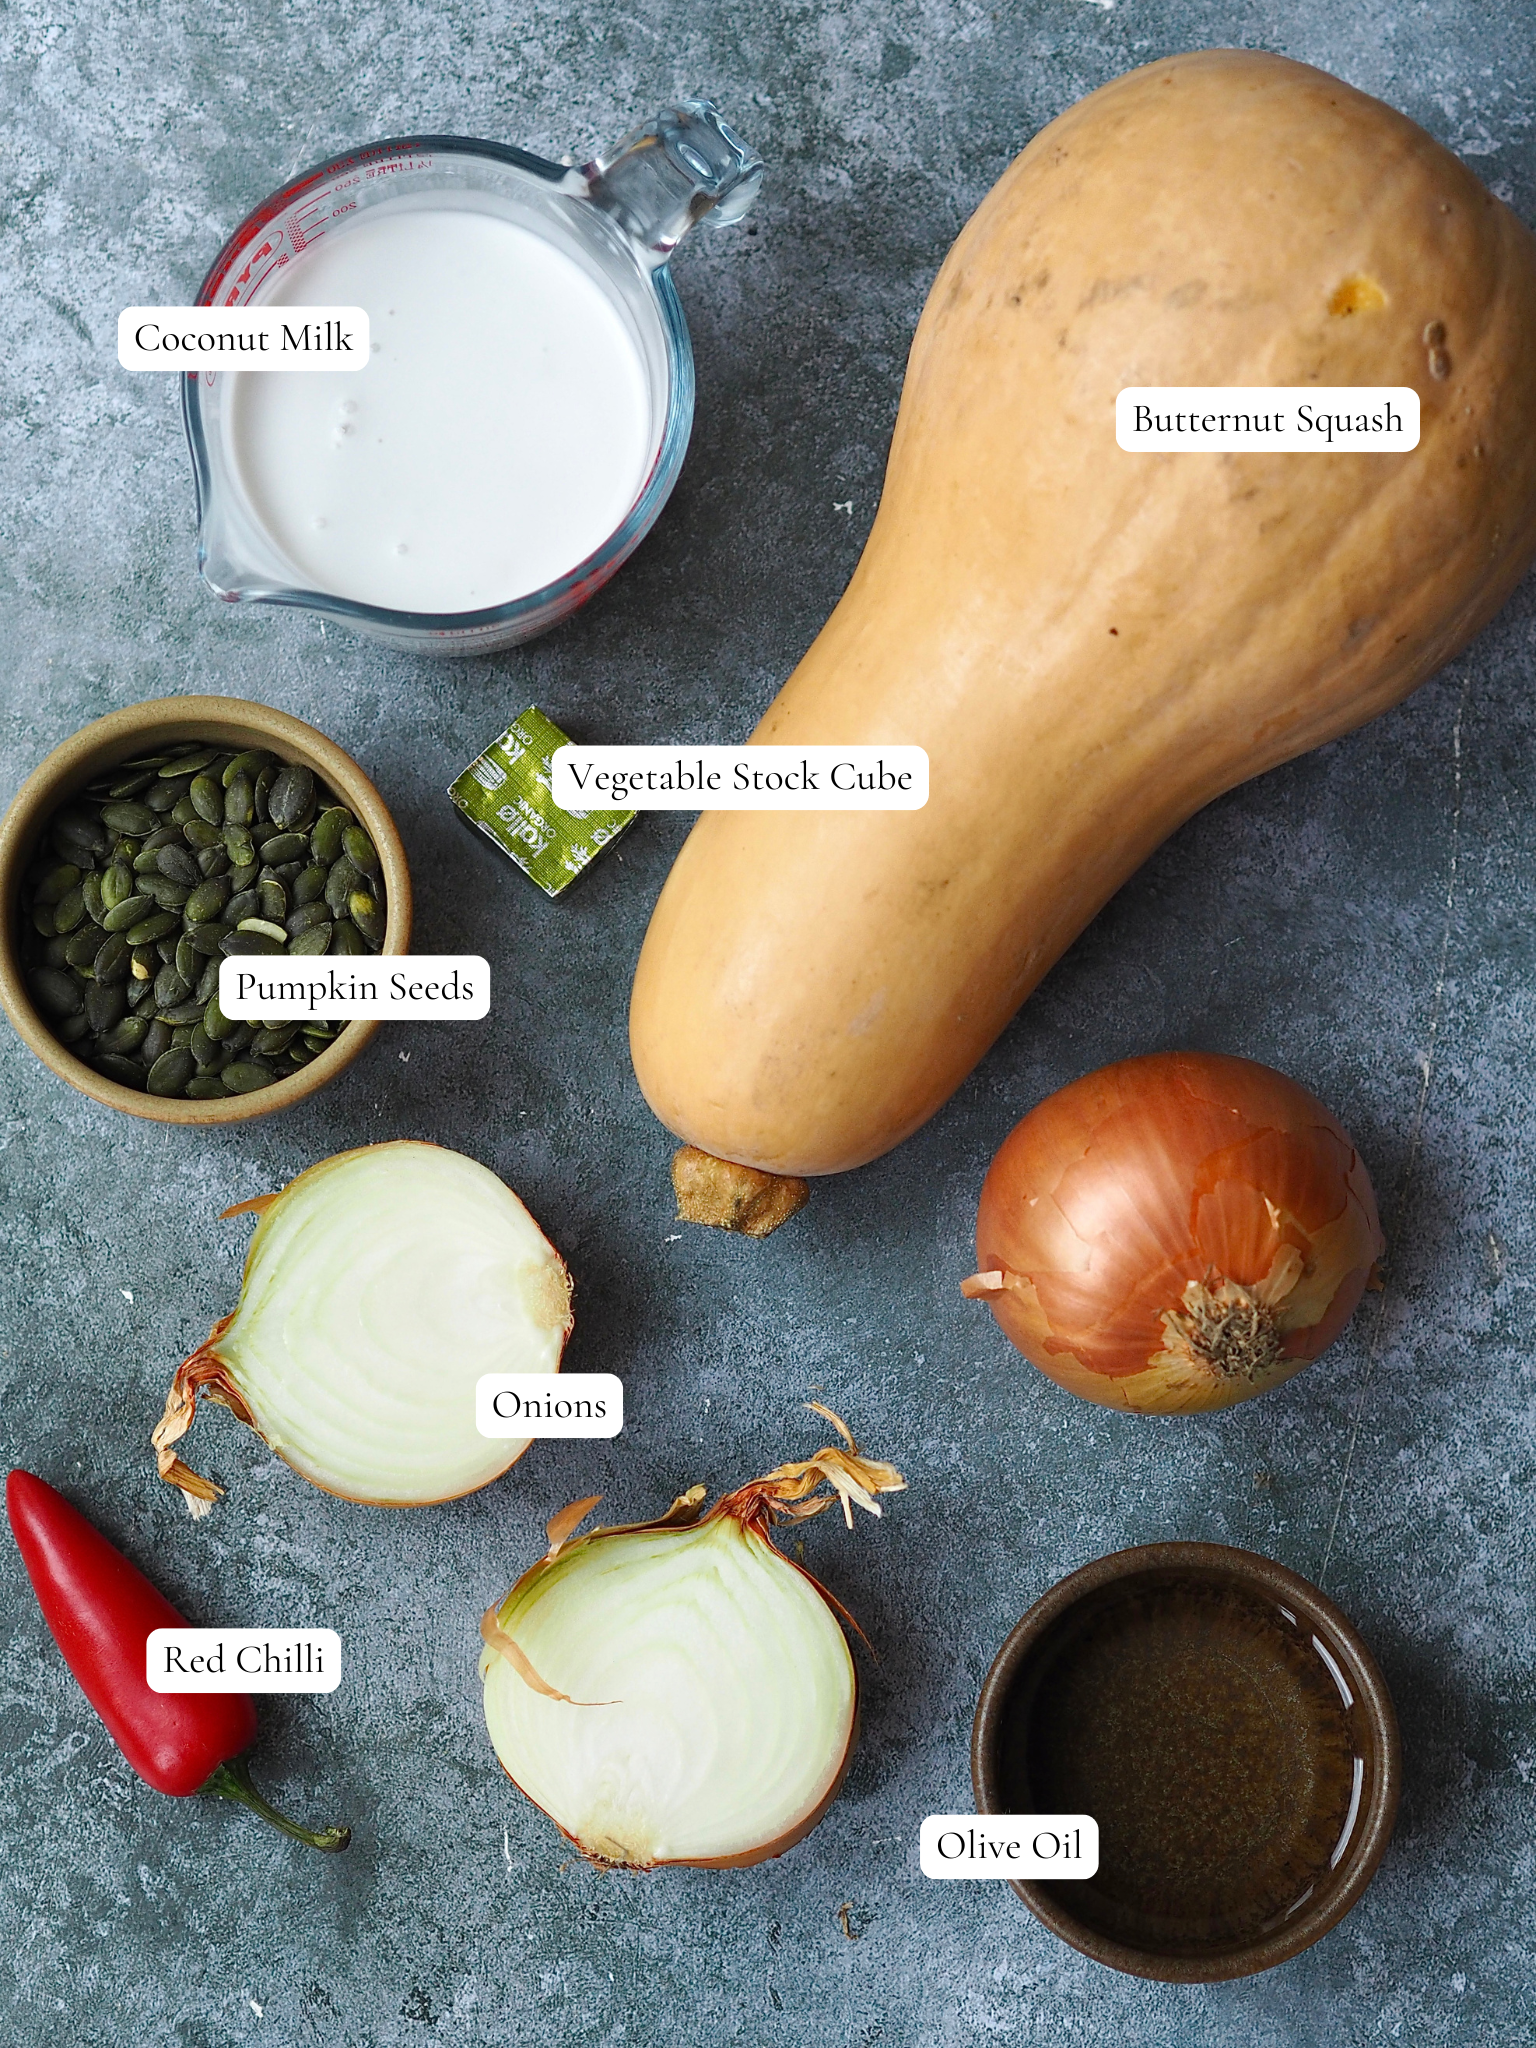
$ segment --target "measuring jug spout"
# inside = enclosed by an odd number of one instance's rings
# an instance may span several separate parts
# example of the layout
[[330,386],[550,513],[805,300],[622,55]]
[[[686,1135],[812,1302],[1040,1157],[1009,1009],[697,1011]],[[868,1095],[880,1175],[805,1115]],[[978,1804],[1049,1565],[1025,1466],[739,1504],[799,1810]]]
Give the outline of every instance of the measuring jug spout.
[[624,137],[612,150],[583,168],[590,201],[609,214],[637,244],[644,261],[653,269],[665,263],[688,229],[701,219],[720,226],[742,219],[755,200],[764,174],[761,159],[724,123],[711,101],[691,99],[676,103]]

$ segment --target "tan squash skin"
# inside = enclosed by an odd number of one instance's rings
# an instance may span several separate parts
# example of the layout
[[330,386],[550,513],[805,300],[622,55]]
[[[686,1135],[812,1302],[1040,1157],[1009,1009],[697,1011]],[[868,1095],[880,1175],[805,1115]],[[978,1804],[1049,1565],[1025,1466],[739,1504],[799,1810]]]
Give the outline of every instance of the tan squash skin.
[[[1429,677],[1495,613],[1536,551],[1536,238],[1449,153],[1397,112],[1318,71],[1262,52],[1208,51],[1166,59],[1112,82],[1044,129],[995,187],[955,244],[931,292],[912,349],[880,512],[849,591],[752,736],[761,743],[919,743],[931,753],[932,796],[921,813],[707,814],[686,842],[655,910],[635,979],[630,1027],[637,1078],[661,1121],[702,1149],[773,1172],[812,1175],[858,1167],[904,1139],[944,1102],[1097,909],[1172,830],[1223,790],[1369,720]],[[1420,448],[1401,455],[1129,455],[1115,446],[1113,398],[1127,384],[1412,385],[1423,403]],[[1329,311],[1350,279],[1371,279],[1385,299],[1375,310]],[[1445,327],[1438,377],[1426,327]]]

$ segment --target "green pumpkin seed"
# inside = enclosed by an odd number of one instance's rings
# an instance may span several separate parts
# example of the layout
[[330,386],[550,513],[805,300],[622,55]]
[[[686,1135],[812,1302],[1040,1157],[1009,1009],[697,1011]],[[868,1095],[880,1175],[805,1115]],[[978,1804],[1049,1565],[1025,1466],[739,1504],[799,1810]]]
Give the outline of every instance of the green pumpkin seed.
[[69,975],[60,969],[44,966],[34,969],[29,978],[29,986],[37,1005],[49,1015],[62,1017],[80,1009],[82,993],[80,985]]
[[83,877],[80,886],[87,915],[97,927],[101,926],[105,913],[101,877],[92,871]]
[[[271,786],[280,770],[280,765],[275,763],[261,770],[255,779],[253,795],[256,815],[260,820],[270,823],[269,799]],[[274,825],[273,829],[283,829]]]
[[353,814],[343,806],[332,806],[324,811],[313,828],[311,842],[315,860],[326,868],[330,867],[342,851],[344,831],[354,823]]
[[67,964],[68,937],[55,935],[47,939],[43,946],[41,964],[53,968],[64,968]]
[[[174,1024],[172,1031],[172,1049],[190,1049],[190,1042],[196,1025],[191,1020]],[[161,1020],[170,1024],[173,1020],[168,1016]]]
[[222,785],[204,773],[195,778],[188,793],[198,821],[214,826],[222,825],[225,814],[225,792]]
[[130,976],[124,985],[130,1007],[143,1010],[146,1015],[153,1015],[153,988],[152,981],[148,979],[140,979]]
[[105,1077],[123,1086],[142,1092],[146,1084],[146,1076],[144,1068],[129,1058],[109,1052],[100,1052],[91,1060],[92,1066]]
[[264,877],[258,884],[257,894],[261,918],[280,926],[286,918],[289,909],[287,893],[281,882],[274,877]]
[[75,809],[59,813],[52,822],[50,833],[51,842],[62,860],[79,862],[83,858],[87,860],[105,851],[110,843],[107,832],[95,818]]
[[230,898],[230,892],[226,878],[215,876],[204,880],[188,895],[183,906],[184,916],[190,924],[202,924],[219,918]]
[[135,877],[139,877],[146,873],[159,873],[158,848],[145,846],[134,856],[132,866]]
[[222,955],[218,954],[202,962],[202,971],[198,977],[194,991],[195,997],[204,1004],[217,990]]
[[310,925],[291,940],[288,950],[291,956],[306,957],[323,955],[330,949],[334,927],[328,918],[323,922]]
[[275,1055],[284,1052],[299,1032],[299,1026],[296,1022],[282,1025],[266,1025],[256,1033],[252,1041],[252,1049],[255,1054],[266,1056]]
[[167,779],[184,774],[189,776],[201,772],[216,758],[217,749],[192,747],[176,755],[158,770],[161,779]]
[[105,792],[109,798],[119,801],[134,797],[147,787],[155,777],[152,769],[111,781]]
[[149,1093],[163,1097],[179,1095],[194,1075],[195,1062],[189,1050],[172,1046],[157,1058],[149,1070],[146,1085]]
[[254,1033],[250,1023],[243,1021],[236,1021],[224,1043],[224,1049],[232,1058],[248,1048]]
[[356,925],[346,919],[338,919],[333,926],[330,951],[334,955],[359,956],[367,954],[370,949]]
[[194,856],[183,844],[168,844],[158,849],[156,857],[160,873],[173,881],[185,884],[189,888],[195,888],[202,877]]
[[264,842],[261,850],[265,864],[275,867],[294,860],[302,865],[307,861],[309,853],[309,843],[306,835],[296,832],[279,832]]
[[189,885],[155,873],[139,877],[141,893],[148,895],[161,910],[179,911],[187,900],[191,892]]
[[143,804],[162,821],[189,792],[191,777],[178,777],[177,779],[158,782],[144,793]]
[[306,931],[330,920],[329,907],[322,901],[313,901],[294,910],[286,919],[285,927],[290,937],[296,937]]
[[328,871],[317,862],[304,868],[295,879],[290,892],[295,907],[303,907],[322,899]]
[[202,1020],[205,1005],[195,1000],[185,1000],[172,1005],[163,1007],[158,1012],[158,1020],[172,1026],[174,1030],[189,1029]]
[[221,835],[232,864],[236,866],[255,865],[257,860],[257,848],[249,827],[226,822]]
[[218,956],[221,941],[233,927],[222,921],[211,921],[190,925],[185,934],[185,938],[192,948],[204,957]]
[[375,950],[383,943],[386,926],[385,913],[375,898],[367,891],[353,891],[347,902],[351,919],[371,948]]
[[186,1083],[183,1093],[188,1099],[209,1100],[227,1097],[229,1091],[220,1075],[196,1075]]
[[155,980],[154,989],[157,1012],[163,1015],[171,1006],[187,1000],[192,993],[193,983],[179,972],[175,964],[171,963],[162,967]]
[[105,930],[110,933],[127,930],[138,923],[152,908],[150,896],[140,893],[135,893],[121,900],[107,912],[103,921]]
[[98,983],[122,982],[129,974],[132,950],[122,933],[113,933],[103,939],[97,934],[99,942],[92,969]]
[[236,773],[225,785],[224,824],[249,827],[255,817],[254,788],[251,778],[243,772]]
[[240,928],[228,934],[221,942],[221,950],[227,958],[249,955],[275,955],[285,951],[285,941],[274,939],[266,933]]
[[[182,836],[186,844],[196,852],[200,852],[211,847],[223,845],[223,832],[220,824],[205,820],[201,815],[188,821],[182,828]],[[223,797],[220,789],[218,796],[221,818]]]
[[335,916],[345,916],[350,895],[364,884],[366,877],[343,855],[332,865],[324,890],[324,898]]
[[146,1064],[151,1064],[172,1046],[172,1027],[156,1018],[149,1022],[140,1050]]
[[136,946],[150,943],[163,937],[179,925],[180,919],[173,910],[160,910],[128,928],[126,934],[130,943]]
[[261,936],[276,942],[279,947],[286,944],[287,934],[283,926],[275,921],[259,916],[252,916],[241,920],[237,926],[237,932]]
[[228,873],[232,892],[240,893],[252,888],[258,878],[260,869],[259,856],[255,856],[249,863],[232,863]]
[[197,854],[197,862],[200,874],[205,878],[227,874],[230,869],[229,856],[221,844],[203,849]]
[[259,897],[254,889],[231,892],[225,907],[225,915],[230,924],[238,924],[242,918],[258,914],[259,910]]
[[34,905],[31,912],[32,927],[39,936],[50,938],[56,936],[53,910],[48,906]]
[[88,1022],[82,1010],[60,1019],[52,1020],[51,1027],[53,1035],[65,1046],[74,1045],[89,1034]]
[[134,892],[133,875],[130,867],[122,863],[114,862],[103,871],[101,878],[102,901],[106,912],[110,912],[128,899]]
[[187,824],[197,818],[198,813],[189,792],[179,798],[171,808],[168,815],[173,825],[181,831]]
[[99,1037],[107,1033],[124,1018],[127,1007],[126,995],[120,983],[107,985],[94,983],[85,992],[83,1009],[92,1033]]
[[220,1078],[226,1090],[235,1093],[248,1093],[268,1085],[277,1077],[271,1067],[257,1060],[234,1060],[223,1069]]
[[236,755],[225,768],[221,778],[224,789],[228,790],[237,776],[243,776],[252,782],[263,769],[275,765],[275,757],[265,749],[251,749]]
[[112,1027],[101,1035],[99,1050],[106,1053],[128,1055],[140,1050],[150,1027],[150,1019],[135,1015],[125,1015]]
[[89,924],[69,937],[63,949],[63,962],[81,973],[94,972],[95,959],[102,946],[102,933],[94,926]]
[[216,994],[208,999],[203,1016],[203,1028],[208,1038],[216,1044],[228,1039],[234,1028],[234,1020],[229,1019],[219,1006]]
[[53,909],[55,931],[60,934],[66,934],[73,931],[85,917],[85,907],[83,893],[78,886],[69,890]]
[[304,764],[290,763],[279,769],[271,784],[268,799],[268,814],[272,822],[287,832],[298,826],[313,808],[315,799],[315,776]]
[[141,837],[155,829],[160,822],[156,812],[143,803],[131,801],[122,801],[104,805],[101,815],[101,822],[110,832]]
[[343,834],[343,849],[346,855],[359,870],[370,875],[378,875],[381,867],[379,856],[369,835],[359,826],[351,826]]
[[33,891],[33,902],[50,907],[57,904],[82,881],[82,871],[80,867],[71,863],[63,863],[52,868]]
[[222,1052],[217,1042],[210,1037],[203,1022],[199,1020],[188,1041],[188,1047],[192,1052],[199,1068],[212,1067],[222,1059]]

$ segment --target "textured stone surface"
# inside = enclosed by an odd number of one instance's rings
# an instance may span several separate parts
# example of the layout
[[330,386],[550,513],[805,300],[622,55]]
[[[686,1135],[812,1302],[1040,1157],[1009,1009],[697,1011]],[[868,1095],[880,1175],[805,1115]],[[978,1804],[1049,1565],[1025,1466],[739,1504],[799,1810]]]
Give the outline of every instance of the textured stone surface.
[[[443,785],[525,703],[592,739],[738,738],[828,613],[868,531],[912,322],[951,236],[1028,135],[1071,100],[1136,62],[1206,42],[1264,45],[1333,69],[1423,121],[1529,218],[1536,214],[1529,9],[1514,0],[1431,8],[1189,0],[863,1],[837,6],[308,5],[12,1],[3,37],[0,795],[86,718],[151,694],[208,687],[277,704],[319,724],[366,764],[397,814],[420,886],[418,944],[490,955],[500,993],[485,1027],[395,1027],[307,1112],[203,1136],[128,1122],[55,1084],[8,1033],[0,1039],[0,1450],[65,1488],[200,1621],[333,1624],[351,1661],[336,1695],[265,1703],[257,1775],[293,1809],[356,1826],[346,1857],[319,1859],[211,1801],[174,1806],[134,1780],[59,1663],[7,1543],[0,1721],[0,2035],[79,2048],[544,2043],[952,2044],[965,2040],[1297,2048],[1521,2041],[1532,2001],[1532,1273],[1528,1075],[1536,1048],[1530,585],[1462,660],[1380,723],[1215,804],[1160,852],[1097,920],[954,1102],[899,1153],[833,1185],[767,1244],[679,1231],[668,1219],[667,1142],[636,1094],[624,1046],[632,958],[685,821],[648,819],[565,901],[551,906],[455,825]],[[119,307],[189,297],[222,237],[256,198],[335,145],[415,128],[480,133],[579,158],[678,91],[712,91],[773,166],[754,231],[695,240],[676,263],[700,362],[699,428],[676,499],[635,562],[576,622],[524,653],[442,667],[366,648],[299,615],[221,610],[194,581],[190,483],[170,380],[123,375],[113,361]],[[1244,1543],[1323,1581],[1376,1646],[1402,1710],[1408,1773],[1401,1823],[1376,1885],[1333,1936],[1268,1977],[1201,1990],[1146,1985],[1102,1971],[1049,1938],[1002,1887],[926,1885],[916,1867],[919,1818],[967,1804],[967,1738],[979,1680],[1011,1622],[1064,1571],[1119,1545],[1177,1535]],[[616,1519],[654,1512],[692,1479],[724,1487],[816,1441],[798,1402],[824,1396],[911,1480],[881,1525],[814,1524],[806,1554],[869,1631],[864,1740],[845,1794],[807,1844],[752,1873],[598,1877],[505,1785],[483,1734],[474,1675],[476,1614],[534,1555],[553,1507],[599,1490]],[[1225,1416],[1160,1425],[1086,1409],[1033,1373],[957,1290],[983,1167],[1013,1120],[1049,1089],[1110,1057],[1184,1043],[1248,1053],[1292,1071],[1335,1107],[1372,1163],[1392,1244],[1391,1288],[1301,1381]],[[309,1489],[217,1411],[194,1439],[229,1498],[194,1526],[153,1479],[145,1441],[173,1364],[232,1302],[248,1225],[213,1218],[335,1148],[409,1134],[469,1149],[519,1188],[578,1276],[576,1366],[624,1373],[632,1422],[617,1443],[538,1446],[507,1481],[464,1503],[401,1515],[346,1506]]]

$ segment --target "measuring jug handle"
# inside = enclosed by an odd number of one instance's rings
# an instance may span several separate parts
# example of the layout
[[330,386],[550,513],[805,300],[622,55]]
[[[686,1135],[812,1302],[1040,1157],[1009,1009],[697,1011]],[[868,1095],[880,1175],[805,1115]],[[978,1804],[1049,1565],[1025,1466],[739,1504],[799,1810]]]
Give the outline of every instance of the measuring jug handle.
[[689,98],[664,109],[654,119],[626,135],[613,149],[582,168],[591,202],[610,214],[636,244],[643,261],[652,269],[664,264],[687,231],[701,219],[720,226],[742,219],[755,200],[764,174],[761,159],[724,123],[711,101]]

